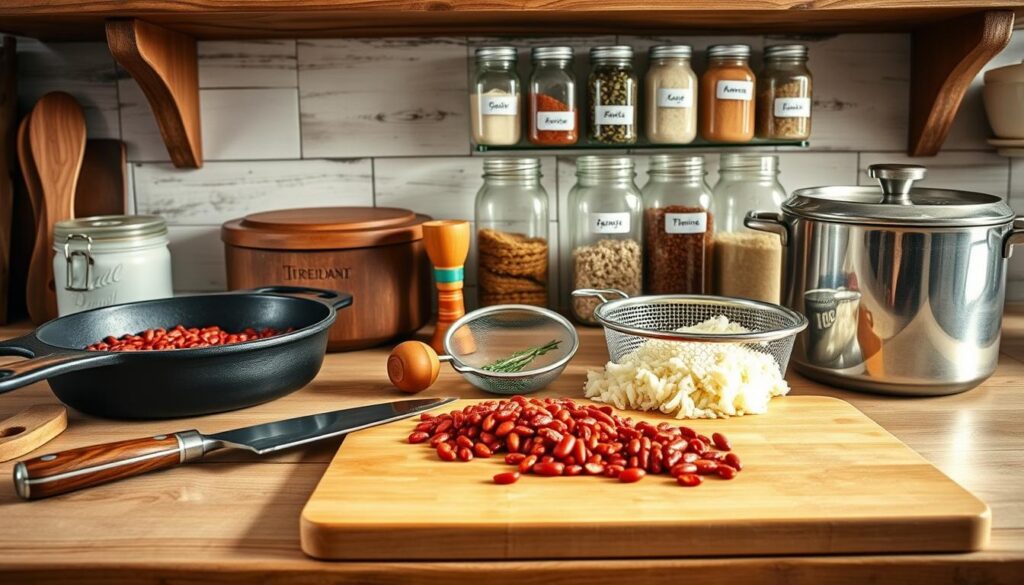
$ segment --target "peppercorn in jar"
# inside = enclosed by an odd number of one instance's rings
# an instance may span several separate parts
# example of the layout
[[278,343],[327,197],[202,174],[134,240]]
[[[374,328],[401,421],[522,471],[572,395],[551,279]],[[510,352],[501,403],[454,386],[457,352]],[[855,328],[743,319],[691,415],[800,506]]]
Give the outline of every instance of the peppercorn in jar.
[[591,49],[592,70],[589,78],[588,87],[590,103],[590,122],[589,137],[595,142],[609,144],[634,144],[637,140],[637,107],[638,81],[632,65],[633,51],[630,46],[604,46]]
[[812,88],[812,76],[806,65],[808,56],[807,47],[802,45],[776,45],[768,47],[765,51],[765,64],[763,72],[757,81],[757,134],[759,138],[778,139],[805,140],[809,138],[811,130]]
[[528,137],[531,143],[544,146],[571,145],[578,141],[578,110],[576,100],[576,79],[572,70],[573,58],[573,51],[571,47],[537,47],[532,50],[533,69],[529,84],[529,128]]

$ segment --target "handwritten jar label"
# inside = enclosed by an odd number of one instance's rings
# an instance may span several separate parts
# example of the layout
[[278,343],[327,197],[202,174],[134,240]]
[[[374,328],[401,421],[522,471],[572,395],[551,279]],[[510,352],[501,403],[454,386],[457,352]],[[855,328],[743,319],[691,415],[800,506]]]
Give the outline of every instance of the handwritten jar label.
[[630,214],[627,212],[617,212],[613,213],[589,213],[591,233],[608,234],[621,234],[630,232]]
[[595,106],[595,125],[634,125],[634,121],[633,106],[609,105]]
[[750,101],[753,97],[753,82],[748,81],[726,80],[719,80],[716,86],[716,98],[723,100],[731,100]]
[[694,213],[665,213],[665,232],[669,234],[701,234],[707,231],[707,212],[696,212]]
[[691,88],[659,88],[657,92],[657,106],[661,108],[690,108],[693,104],[693,93]]
[[571,112],[537,112],[536,117],[536,126],[538,130],[545,131],[570,131],[575,129],[575,115]]
[[517,115],[518,103],[518,96],[491,96],[483,95],[480,97],[481,105],[480,103],[482,115],[509,116],[513,116]]
[[776,98],[774,102],[774,116],[778,118],[803,118],[810,117],[811,113],[811,99],[806,97],[798,97],[794,98]]

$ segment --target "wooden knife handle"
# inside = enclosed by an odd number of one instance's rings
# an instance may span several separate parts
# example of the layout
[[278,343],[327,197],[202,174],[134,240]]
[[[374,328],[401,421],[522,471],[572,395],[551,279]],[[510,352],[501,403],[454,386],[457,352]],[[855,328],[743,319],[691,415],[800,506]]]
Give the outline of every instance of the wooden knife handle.
[[46,455],[17,463],[14,469],[14,481],[17,494],[24,499],[37,499],[61,494],[157,470],[175,466],[201,457],[203,453],[203,438],[196,430],[89,446]]

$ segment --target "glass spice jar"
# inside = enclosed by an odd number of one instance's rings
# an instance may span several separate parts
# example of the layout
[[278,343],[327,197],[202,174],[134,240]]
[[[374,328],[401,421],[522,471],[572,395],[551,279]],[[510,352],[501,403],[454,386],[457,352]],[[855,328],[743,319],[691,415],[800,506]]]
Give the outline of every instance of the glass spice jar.
[[576,100],[576,78],[572,70],[573,58],[573,49],[569,47],[537,47],[532,50],[533,69],[529,84],[529,128],[528,137],[531,143],[545,146],[572,145],[578,141],[578,110]]
[[475,50],[476,70],[471,90],[470,109],[473,140],[478,145],[513,145],[519,143],[521,135],[520,89],[520,80],[516,71],[517,51],[514,47],[486,47]]
[[811,133],[812,77],[807,65],[808,53],[806,46],[793,44],[769,46],[765,51],[765,66],[757,81],[757,134],[760,138],[803,140],[808,139]]
[[[618,289],[632,296],[639,295],[642,288],[642,196],[634,181],[634,161],[630,157],[583,156],[576,160],[577,183],[569,193],[570,245],[572,260],[572,288]],[[599,303],[598,299],[572,297],[570,301],[574,318],[580,323],[593,325],[598,323],[592,314]]]
[[656,155],[651,157],[647,184],[643,187],[644,219],[644,254],[645,294],[709,294],[711,289],[711,265],[713,228],[712,193],[705,179],[706,173],[703,157],[698,155]]
[[589,77],[588,86],[590,105],[590,122],[589,135],[592,141],[608,144],[634,144],[637,139],[637,107],[638,81],[632,65],[633,51],[630,46],[604,46],[591,49],[592,70]]
[[475,207],[476,245],[478,260],[478,301],[480,306],[500,304],[523,304],[546,306],[548,301],[548,212],[549,198],[540,181],[541,160],[534,158],[486,158],[484,162],[484,183],[476,195]]
[[780,303],[782,274],[782,243],[777,235],[748,229],[743,222],[746,212],[753,210],[780,210],[787,193],[779,182],[778,156],[728,153],[721,156],[719,179],[712,191],[717,211],[717,223],[714,244],[715,294],[752,299],[775,303]]
[[709,141],[739,143],[748,142],[754,137],[755,113],[754,88],[755,76],[749,65],[750,47],[746,45],[715,45],[708,49],[708,68],[701,79],[700,90],[700,127],[703,138]]
[[667,45],[653,47],[650,52],[650,65],[645,78],[646,105],[646,134],[648,141],[654,144],[685,144],[694,141],[697,129],[697,109],[696,96],[697,78],[691,66],[690,60],[692,49],[687,45]]

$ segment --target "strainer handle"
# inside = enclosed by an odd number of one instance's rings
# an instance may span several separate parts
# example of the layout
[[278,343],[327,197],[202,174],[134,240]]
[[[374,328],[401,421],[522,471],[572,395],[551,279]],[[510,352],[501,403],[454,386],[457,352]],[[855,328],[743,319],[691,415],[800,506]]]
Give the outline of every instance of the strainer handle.
[[609,302],[609,299],[604,296],[606,295],[617,295],[624,299],[629,298],[628,294],[618,289],[577,289],[572,292],[572,297],[597,297],[604,303]]

